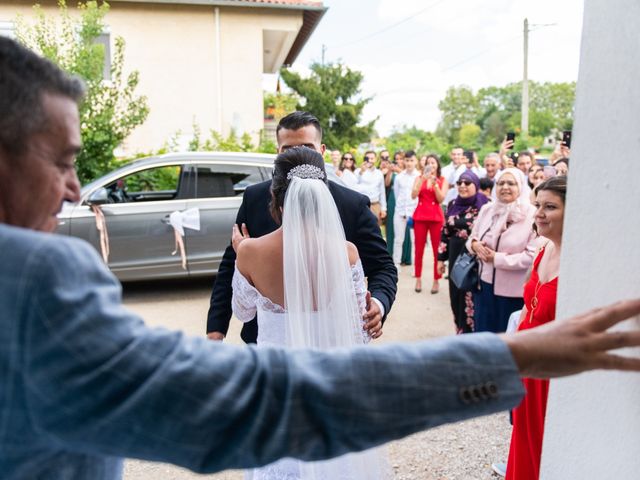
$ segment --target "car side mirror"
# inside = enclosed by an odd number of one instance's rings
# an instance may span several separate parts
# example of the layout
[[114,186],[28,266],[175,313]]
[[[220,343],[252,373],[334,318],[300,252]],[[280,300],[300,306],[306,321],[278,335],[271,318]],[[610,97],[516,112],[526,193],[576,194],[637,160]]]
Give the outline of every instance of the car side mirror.
[[87,202],[88,205],[99,205],[104,204],[109,202],[108,192],[106,188],[102,187],[95,191],[88,197]]

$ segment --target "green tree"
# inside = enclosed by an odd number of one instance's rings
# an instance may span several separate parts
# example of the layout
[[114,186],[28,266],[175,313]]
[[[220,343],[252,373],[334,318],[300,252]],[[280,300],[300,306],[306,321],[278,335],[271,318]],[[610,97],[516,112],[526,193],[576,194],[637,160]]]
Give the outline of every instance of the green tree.
[[452,147],[434,133],[422,130],[414,126],[409,127],[405,126],[394,131],[385,139],[384,143],[386,147],[392,154],[397,151],[415,150],[418,154],[435,153],[444,153]]
[[77,159],[77,171],[81,182],[86,183],[114,168],[114,150],[135,128],[143,123],[148,116],[149,110],[146,97],[137,95],[135,91],[140,81],[137,70],[125,75],[123,69],[124,63],[125,41],[120,37],[115,38],[109,81],[104,80],[105,48],[97,40],[104,30],[104,18],[109,9],[109,4],[90,1],[78,5],[78,15],[71,16],[64,0],[59,0],[59,10],[57,18],[47,16],[39,5],[35,5],[36,21],[31,25],[23,16],[17,19],[16,36],[20,42],[49,59],[65,70],[84,79],[87,86],[87,94],[80,108],[81,131],[83,147]]
[[450,87],[447,91],[444,99],[439,102],[438,106],[442,114],[442,118],[437,128],[436,132],[450,143],[459,143],[458,135],[460,130],[463,125],[476,122],[478,115],[478,100],[470,87],[463,86],[457,87]]
[[[463,86],[449,88],[445,97],[439,104],[443,116],[436,132],[451,143],[460,143],[466,147],[487,150],[495,149],[504,137],[507,131],[520,131],[521,119],[521,82],[515,82],[501,87],[493,86],[482,88],[475,94],[470,88]],[[517,145],[521,147],[540,146],[544,137],[556,130],[570,129],[572,125],[573,107],[575,99],[575,83],[542,83],[530,81],[529,134],[527,138],[518,135]],[[469,139],[470,132],[461,132],[462,126],[474,124],[480,127],[480,135],[476,138],[474,133]]]
[[304,102],[299,102],[295,108],[311,111],[321,122],[324,132],[324,142],[331,148],[336,148],[344,151],[361,143],[369,141],[373,133],[375,120],[363,125],[359,125],[363,109],[371,98],[360,98],[360,87],[363,77],[361,72],[355,71],[340,63],[323,65],[314,62],[311,66],[311,75],[306,78],[285,68],[281,72],[282,79],[300,98]]
[[276,122],[286,115],[295,111],[299,100],[298,96],[294,94],[264,92],[263,96],[264,110],[265,118],[273,118]]
[[465,124],[460,128],[458,136],[458,143],[462,145],[465,149],[477,150],[482,145],[480,144],[481,128],[476,124]]

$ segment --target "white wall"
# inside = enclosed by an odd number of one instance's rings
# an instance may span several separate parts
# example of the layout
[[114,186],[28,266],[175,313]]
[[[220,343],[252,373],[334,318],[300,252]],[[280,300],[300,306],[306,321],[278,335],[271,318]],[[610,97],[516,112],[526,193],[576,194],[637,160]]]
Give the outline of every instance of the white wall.
[[[640,296],[640,29],[640,2],[636,0],[586,0],[571,160],[559,290],[558,319],[620,299]],[[541,480],[582,480],[597,479],[636,480],[640,478],[640,374],[597,372],[551,382],[542,463]],[[638,328],[638,321],[629,321],[622,328]],[[625,353],[640,356],[638,350]]]

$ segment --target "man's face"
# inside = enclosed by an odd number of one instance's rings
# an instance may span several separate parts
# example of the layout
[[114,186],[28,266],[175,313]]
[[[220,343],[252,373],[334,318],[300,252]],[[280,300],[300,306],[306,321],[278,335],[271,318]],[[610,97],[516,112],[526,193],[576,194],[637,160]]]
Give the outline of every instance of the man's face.
[[532,160],[530,156],[528,155],[519,155],[517,163],[517,167],[527,176],[532,165]]
[[495,176],[497,172],[498,168],[498,162],[496,158],[494,157],[486,157],[484,160],[484,167],[487,173],[487,177],[493,179]]
[[331,152],[331,159],[333,164],[335,165],[339,165],[341,159],[341,155],[339,150],[334,150],[332,151]]
[[0,209],[1,221],[16,226],[52,233],[58,225],[57,215],[64,200],[75,202],[80,199],[80,186],[75,170],[75,157],[81,146],[78,111],[75,101],[60,95],[44,94],[42,100],[43,109],[48,121],[44,131],[33,134],[27,141],[26,150],[17,158],[9,159],[7,154],[0,151]]
[[308,125],[296,130],[289,130],[284,128],[279,131],[277,135],[278,147],[278,154],[290,148],[300,146],[305,146],[313,149],[324,155],[326,146],[320,142],[322,141],[319,131],[312,125]]
[[405,158],[405,166],[406,170],[410,173],[413,172],[416,167],[417,163],[417,158],[414,154],[413,156]]
[[462,148],[453,148],[451,152],[451,158],[452,162],[455,166],[459,166],[463,161],[464,160],[466,160],[464,156],[464,152]]
[[376,155],[373,153],[369,153],[365,155],[364,159],[365,165],[366,163],[367,168],[373,168],[375,167]]

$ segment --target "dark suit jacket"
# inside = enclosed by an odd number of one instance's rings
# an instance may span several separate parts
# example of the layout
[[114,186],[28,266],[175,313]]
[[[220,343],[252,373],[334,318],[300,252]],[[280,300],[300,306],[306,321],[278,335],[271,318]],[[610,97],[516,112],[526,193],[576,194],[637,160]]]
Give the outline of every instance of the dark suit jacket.
[[[397,272],[383,239],[375,217],[370,211],[368,198],[354,191],[330,181],[329,188],[337,206],[345,232],[346,239],[356,245],[363,265],[364,272],[368,279],[368,291],[384,305],[386,319],[394,300],[397,288]],[[231,303],[232,293],[232,281],[236,256],[231,244],[225,252],[216,277],[212,293],[207,323],[207,333],[215,331],[227,334],[232,311]],[[251,237],[259,237],[276,230],[278,227],[267,209],[271,198],[270,191],[271,180],[247,187],[236,220],[237,225],[245,223]],[[246,343],[255,343],[257,338],[257,320],[244,324],[241,336]]]

